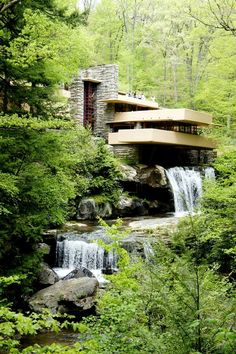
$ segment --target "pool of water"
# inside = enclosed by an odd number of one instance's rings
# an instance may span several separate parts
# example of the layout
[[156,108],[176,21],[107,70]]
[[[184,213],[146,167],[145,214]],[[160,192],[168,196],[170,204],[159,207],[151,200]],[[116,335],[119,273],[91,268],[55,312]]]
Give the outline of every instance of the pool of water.
[[45,346],[50,345],[54,343],[68,346],[72,346],[77,342],[79,337],[79,333],[74,331],[70,329],[63,329],[58,333],[52,332],[48,332],[40,333],[36,335],[30,335],[22,337],[21,342],[21,349],[25,348],[29,346],[34,346],[32,345],[37,344],[41,346]]

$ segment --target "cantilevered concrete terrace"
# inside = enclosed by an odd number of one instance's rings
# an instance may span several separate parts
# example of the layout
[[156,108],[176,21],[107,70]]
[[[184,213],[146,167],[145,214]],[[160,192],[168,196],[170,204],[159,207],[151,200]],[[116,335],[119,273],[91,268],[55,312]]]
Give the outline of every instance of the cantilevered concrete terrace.
[[113,98],[101,100],[101,102],[104,102],[114,104],[119,104],[132,106],[143,107],[147,108],[151,110],[154,109],[158,109],[159,107],[157,102],[150,101],[145,99],[142,99],[131,97],[124,95],[118,94],[117,98]]
[[130,122],[155,122],[157,123],[163,121],[168,121],[183,122],[192,124],[196,124],[198,126],[208,126],[212,124],[212,117],[210,114],[199,112],[192,110],[188,109],[184,109],[164,109],[139,111],[125,112],[116,112],[114,119],[113,124],[119,123]]
[[135,144],[154,144],[171,145],[209,149],[213,149],[215,146],[211,140],[203,136],[199,135],[198,128],[209,127],[212,123],[212,116],[208,114],[187,109],[160,109],[155,110],[128,112],[119,112],[115,114],[114,121],[109,123],[113,131],[112,133],[109,133],[108,142],[112,145]]

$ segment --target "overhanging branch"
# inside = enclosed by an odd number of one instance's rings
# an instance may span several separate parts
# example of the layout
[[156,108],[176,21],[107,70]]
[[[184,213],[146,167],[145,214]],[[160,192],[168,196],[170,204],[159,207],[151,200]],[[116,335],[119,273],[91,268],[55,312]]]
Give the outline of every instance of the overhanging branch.
[[2,5],[2,7],[0,9],[0,13],[2,13],[14,5],[18,2],[22,1],[20,0],[13,0],[9,2],[4,5]]

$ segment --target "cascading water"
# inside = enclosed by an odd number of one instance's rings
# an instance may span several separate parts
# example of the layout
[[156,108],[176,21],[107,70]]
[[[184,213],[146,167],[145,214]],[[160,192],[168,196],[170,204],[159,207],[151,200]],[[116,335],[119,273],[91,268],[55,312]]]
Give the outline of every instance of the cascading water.
[[215,172],[214,168],[210,167],[206,167],[208,168],[205,168],[204,172],[205,178],[209,179],[213,179],[214,181],[215,177]]
[[[202,194],[202,176],[200,171],[188,168],[180,167],[175,167],[167,170],[166,173],[170,183],[173,192],[175,209],[175,216],[181,216],[187,213],[193,213],[197,205],[199,198]],[[214,169],[209,167],[204,170],[205,178],[214,178]]]
[[57,242],[57,263],[59,267],[66,268],[77,268],[84,267],[90,270],[95,269],[100,269],[108,267],[116,267],[116,258],[113,252],[106,253],[103,248],[95,243],[88,243],[83,241],[77,240],[76,241],[70,240],[66,240]]
[[62,277],[64,276],[74,269],[82,268],[83,267],[88,269],[92,272],[97,276],[101,273],[102,269],[116,269],[117,258],[116,254],[112,251],[107,253],[102,247],[95,243],[88,243],[84,241],[78,240],[67,240],[59,241],[57,242],[56,253],[56,266],[55,271]]

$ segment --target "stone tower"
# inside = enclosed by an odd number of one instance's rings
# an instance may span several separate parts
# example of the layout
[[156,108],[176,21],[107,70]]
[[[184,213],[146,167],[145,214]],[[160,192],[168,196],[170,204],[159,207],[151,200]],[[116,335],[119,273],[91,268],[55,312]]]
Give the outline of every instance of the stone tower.
[[107,123],[113,121],[114,117],[114,105],[108,104],[102,100],[109,99],[118,99],[118,66],[114,64],[108,64],[106,65],[100,65],[81,70],[77,77],[76,76],[70,88],[71,96],[71,108],[78,123],[84,126],[90,126],[94,135],[103,137],[107,139],[109,127],[108,127]]

